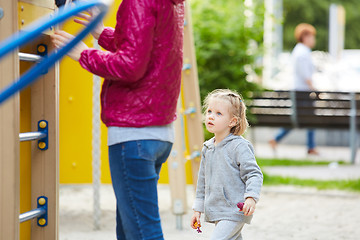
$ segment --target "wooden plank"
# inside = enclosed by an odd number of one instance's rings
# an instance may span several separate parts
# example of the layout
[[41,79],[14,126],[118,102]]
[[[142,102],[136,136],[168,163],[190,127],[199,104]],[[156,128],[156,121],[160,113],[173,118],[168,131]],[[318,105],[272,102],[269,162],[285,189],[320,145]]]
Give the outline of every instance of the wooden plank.
[[179,99],[178,104],[178,119],[174,122],[175,132],[175,136],[176,138],[170,155],[168,161],[168,165],[169,181],[171,193],[172,205],[172,210],[175,215],[181,215],[186,213],[187,207],[186,188],[185,165],[185,159],[183,154],[184,150],[183,148],[184,144],[182,122],[182,117],[179,113],[181,109],[181,99]]
[[[20,214],[31,210],[31,170],[31,142],[21,142],[20,145],[20,208]],[[26,89],[21,92],[20,97],[20,132],[31,132],[31,110],[30,105],[31,101],[30,96],[30,89]],[[31,222],[27,221],[20,224],[20,240],[30,240],[31,234]],[[23,72],[23,60],[20,64],[20,74],[24,73]]]
[[[47,120],[49,128],[49,139],[48,150],[42,151],[38,149],[37,142],[32,142],[32,166],[31,170],[32,182],[32,208],[36,208],[36,199],[40,196],[46,196],[48,199],[48,225],[45,227],[38,227],[36,221],[32,221],[32,231],[31,235],[33,239],[39,240],[58,239],[58,201],[59,167],[59,147],[58,108],[58,89],[59,85],[58,76],[58,64],[46,74],[42,76],[31,88],[31,115],[32,131],[37,131],[37,124],[39,120]],[[50,52],[51,50],[50,37],[45,35],[42,42],[48,46]]]
[[[20,142],[20,176],[21,174],[20,183],[20,211],[21,213],[32,210],[31,201],[32,203],[31,186],[31,146],[32,142]],[[20,99],[20,132],[32,132],[31,120],[31,86],[21,92]],[[29,43],[20,49],[20,52],[33,54],[37,54],[37,45],[46,42],[46,38],[42,36]],[[31,239],[31,227],[32,221],[28,221],[20,224],[20,240],[27,240]],[[23,74],[36,64],[32,62],[20,61],[20,74]]]
[[[184,31],[184,64],[191,64],[191,68],[189,70],[185,70],[183,74],[183,80],[182,84],[183,88],[184,105],[183,107],[185,110],[191,107],[195,108],[196,112],[192,114],[184,116],[185,125],[186,127],[185,132],[186,130],[185,136],[188,138],[184,140],[188,143],[187,150],[188,148],[188,154],[190,155],[197,151],[201,152],[204,139],[203,126],[199,85],[198,80],[198,76],[194,42],[193,35],[190,4],[187,2],[185,13],[186,25]],[[192,172],[193,183],[196,184],[197,182],[198,171],[200,164],[200,157],[197,157],[191,160]]]
[[[8,239],[15,240],[19,239],[19,140],[18,136],[19,130],[19,96],[15,95],[0,106],[0,239]],[[0,40],[3,40],[17,31],[17,2],[6,0],[0,0],[0,6],[4,12],[4,17],[0,21]],[[0,64],[0,90],[15,80],[19,74],[18,58],[16,52],[1,59]]]
[[[31,146],[31,142],[21,142],[20,145],[20,210],[20,214],[31,210]],[[29,87],[20,92],[20,132],[31,132],[31,92]],[[27,221],[20,224],[20,240],[31,240],[31,221]],[[20,75],[27,71],[35,63],[30,62],[20,61]],[[21,52],[34,54],[37,50],[29,47],[24,47],[20,49],[20,53]]]

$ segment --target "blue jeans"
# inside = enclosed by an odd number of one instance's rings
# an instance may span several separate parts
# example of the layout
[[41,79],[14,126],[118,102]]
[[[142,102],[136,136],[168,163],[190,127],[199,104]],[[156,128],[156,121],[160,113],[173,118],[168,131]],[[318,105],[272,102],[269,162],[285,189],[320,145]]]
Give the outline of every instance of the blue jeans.
[[[315,133],[314,130],[310,129],[308,129],[307,132],[307,146],[308,150],[310,150],[315,148],[315,144],[314,137]],[[278,142],[282,140],[291,130],[292,129],[283,128],[282,127],[277,135],[276,134],[275,141]]]
[[161,167],[169,155],[172,147],[172,143],[155,140],[140,140],[138,141],[131,141],[109,146],[109,157],[111,177],[117,203],[116,220],[117,224],[116,228],[117,240],[164,240],[161,225],[158,205],[157,184]]

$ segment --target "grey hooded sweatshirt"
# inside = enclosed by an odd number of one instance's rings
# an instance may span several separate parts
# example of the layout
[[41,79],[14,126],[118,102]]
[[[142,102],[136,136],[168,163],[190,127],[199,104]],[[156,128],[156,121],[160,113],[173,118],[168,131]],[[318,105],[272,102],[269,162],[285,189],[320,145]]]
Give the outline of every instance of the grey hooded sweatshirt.
[[257,202],[259,200],[263,179],[263,175],[256,161],[251,143],[242,137],[231,134],[215,146],[213,138],[205,142],[202,151],[202,155],[198,177],[196,193],[196,198],[193,206],[193,210],[205,213],[205,221],[210,222],[215,222],[221,220],[228,220],[244,222],[250,224],[252,216],[244,216],[243,212],[239,212],[237,205],[238,202],[244,202],[246,198],[251,197]]

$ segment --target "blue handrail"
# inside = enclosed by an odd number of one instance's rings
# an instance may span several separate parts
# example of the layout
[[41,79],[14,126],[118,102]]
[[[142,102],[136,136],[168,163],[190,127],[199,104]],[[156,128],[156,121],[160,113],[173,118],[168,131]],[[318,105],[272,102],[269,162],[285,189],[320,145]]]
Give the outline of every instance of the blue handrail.
[[17,33],[0,43],[0,58],[33,39],[52,26],[61,23],[80,12],[81,12],[93,7],[98,7],[100,11],[98,15],[75,37],[66,45],[49,55],[44,57],[42,61],[37,64],[21,76],[18,80],[11,84],[3,90],[0,91],[0,104],[16,93],[32,83],[47,69],[48,69],[65,55],[77,44],[93,30],[106,14],[111,1],[107,0],[91,0],[87,1],[80,1],[72,6],[66,8],[62,7],[54,14],[40,19],[28,27]]

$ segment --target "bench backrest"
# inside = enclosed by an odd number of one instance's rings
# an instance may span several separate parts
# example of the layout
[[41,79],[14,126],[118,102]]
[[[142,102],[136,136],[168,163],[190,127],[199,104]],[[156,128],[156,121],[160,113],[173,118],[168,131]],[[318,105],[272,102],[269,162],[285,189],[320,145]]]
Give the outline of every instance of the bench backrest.
[[321,92],[317,91],[312,92],[274,91],[266,91],[259,94],[254,94],[248,106],[250,111],[255,117],[252,121],[250,117],[250,125],[257,126],[295,127],[304,128],[349,128],[350,124],[350,116],[357,120],[357,124],[360,124],[360,93],[338,92]]

